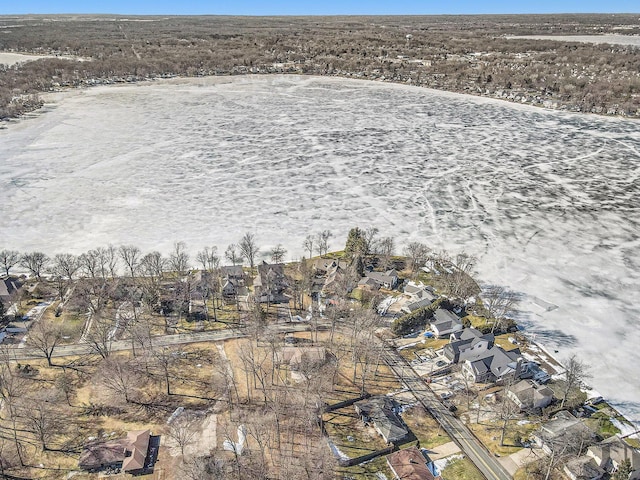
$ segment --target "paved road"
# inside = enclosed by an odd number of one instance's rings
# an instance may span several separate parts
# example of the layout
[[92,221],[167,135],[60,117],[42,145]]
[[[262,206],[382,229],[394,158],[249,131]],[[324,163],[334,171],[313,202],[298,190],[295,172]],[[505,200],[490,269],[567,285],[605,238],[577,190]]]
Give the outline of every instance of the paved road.
[[488,480],[511,480],[512,476],[485,448],[473,435],[466,425],[456,417],[442,404],[437,396],[427,385],[424,381],[396,351],[391,349],[385,349],[384,360],[416,398],[436,420]]
[[[203,342],[212,342],[244,337],[248,335],[241,327],[234,329],[230,329],[171,335],[158,336],[152,337],[151,343],[154,347],[179,345],[184,344]],[[53,357],[59,357],[82,355],[92,353],[90,346],[83,343],[59,346],[54,350]],[[41,352],[32,348],[23,348],[7,347],[9,351],[9,358],[17,360],[26,360],[44,357]],[[268,327],[269,331],[273,333],[282,333],[298,331],[307,331],[311,329],[311,325],[304,323],[281,323],[283,324],[272,325]],[[130,340],[120,340],[111,342],[111,351],[121,351],[131,349],[132,344]]]

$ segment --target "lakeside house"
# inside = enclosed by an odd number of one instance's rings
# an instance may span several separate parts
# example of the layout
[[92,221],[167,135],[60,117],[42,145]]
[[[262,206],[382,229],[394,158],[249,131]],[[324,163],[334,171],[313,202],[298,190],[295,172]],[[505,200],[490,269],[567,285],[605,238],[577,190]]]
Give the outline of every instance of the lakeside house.
[[459,317],[452,312],[443,308],[439,308],[435,311],[431,325],[431,329],[438,338],[443,338],[455,332],[461,331],[463,328],[463,324]]
[[510,351],[506,351],[500,347],[495,345],[485,351],[480,352],[466,359],[462,367],[462,372],[466,377],[471,379],[476,383],[504,382],[508,380],[517,380],[530,374],[531,364],[524,361],[519,349],[515,349]]
[[443,354],[451,363],[458,363],[488,350],[493,347],[495,338],[493,334],[489,333],[485,334],[474,328],[467,328],[460,331],[454,332],[450,334],[450,343],[444,346],[443,350]]
[[528,380],[522,380],[506,390],[507,397],[517,405],[521,411],[545,408],[553,401],[553,391],[547,387],[541,386]]
[[592,459],[598,467],[611,474],[616,471],[627,461],[629,462],[632,472],[629,477],[629,480],[640,480],[640,452],[632,447],[619,437],[615,435],[595,445],[590,446],[587,451],[586,456]]
[[592,458],[583,456],[576,456],[567,461],[563,468],[563,470],[569,479],[574,480],[600,480],[606,472],[602,468],[598,466]]
[[257,303],[288,303],[290,298],[284,294],[285,290],[288,286],[288,282],[284,273],[284,264],[280,263],[276,264],[268,264],[265,260],[262,263],[257,265],[257,269],[258,273],[253,282],[255,299]]
[[421,308],[431,305],[438,297],[428,288],[422,284],[418,285],[410,281],[403,289],[404,294],[409,297],[409,301],[401,308],[402,312],[409,314]]
[[373,280],[386,289],[390,290],[396,287],[398,283],[399,278],[398,273],[394,268],[385,272],[366,271],[364,274],[366,277]]
[[572,452],[577,453],[584,447],[594,443],[596,437],[593,431],[587,427],[583,421],[577,418],[567,411],[562,411],[554,415],[550,421],[542,425],[539,430],[535,431],[531,436],[532,440],[549,455],[561,450],[568,453]]

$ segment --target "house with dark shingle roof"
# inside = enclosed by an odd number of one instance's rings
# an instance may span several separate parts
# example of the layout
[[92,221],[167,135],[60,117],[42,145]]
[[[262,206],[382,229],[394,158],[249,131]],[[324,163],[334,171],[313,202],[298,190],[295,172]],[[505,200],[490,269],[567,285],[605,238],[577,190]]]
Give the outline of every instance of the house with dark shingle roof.
[[399,277],[397,272],[394,268],[385,272],[366,271],[365,276],[374,280],[380,284],[383,287],[387,289],[391,289],[395,288],[398,283]]
[[465,360],[462,369],[463,374],[477,383],[484,383],[502,381],[509,379],[517,380],[523,374],[529,371],[530,367],[529,362],[524,362],[519,349],[515,349],[510,351],[506,351],[500,347],[495,345],[487,350],[479,353]]
[[494,335],[490,333],[485,334],[474,328],[467,328],[450,334],[450,343],[444,346],[443,353],[446,358],[453,363],[457,363],[487,351],[494,346]]
[[462,322],[458,316],[448,310],[439,307],[435,312],[431,324],[431,328],[433,332],[438,338],[442,338],[448,336],[453,333],[462,330],[463,326]]
[[389,397],[382,395],[368,398],[354,403],[355,410],[365,423],[372,423],[374,427],[387,443],[395,443],[401,441],[409,434],[409,430],[396,412],[395,402]]
[[285,290],[288,286],[288,282],[284,273],[284,264],[280,263],[276,264],[268,264],[265,260],[262,263],[257,265],[258,274],[255,278],[253,283],[256,301],[259,303],[288,303],[290,298],[285,295]]

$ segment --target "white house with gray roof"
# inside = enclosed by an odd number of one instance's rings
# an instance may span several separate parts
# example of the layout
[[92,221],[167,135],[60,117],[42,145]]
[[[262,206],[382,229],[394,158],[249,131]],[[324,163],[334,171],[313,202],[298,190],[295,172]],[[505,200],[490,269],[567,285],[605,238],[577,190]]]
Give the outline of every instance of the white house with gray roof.
[[436,336],[440,338],[446,337],[455,332],[463,330],[463,326],[462,322],[458,316],[451,312],[442,308],[438,308],[435,312],[431,325],[431,329]]

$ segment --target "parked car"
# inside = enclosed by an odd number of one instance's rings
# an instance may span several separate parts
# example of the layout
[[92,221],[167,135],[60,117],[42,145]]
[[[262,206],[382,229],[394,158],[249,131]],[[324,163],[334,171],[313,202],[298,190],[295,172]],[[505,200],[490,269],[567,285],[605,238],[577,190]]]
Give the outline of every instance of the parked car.
[[440,397],[443,401],[444,400],[451,398],[453,395],[453,393],[451,391],[448,391],[440,393]]
[[450,412],[455,412],[457,409],[456,405],[451,402],[450,400],[444,399],[442,403]]
[[443,367],[447,365],[448,364],[447,362],[443,360],[439,360],[436,364],[437,367]]
[[604,400],[602,396],[598,396],[586,400],[585,404],[590,406],[595,405],[596,405],[603,402]]

